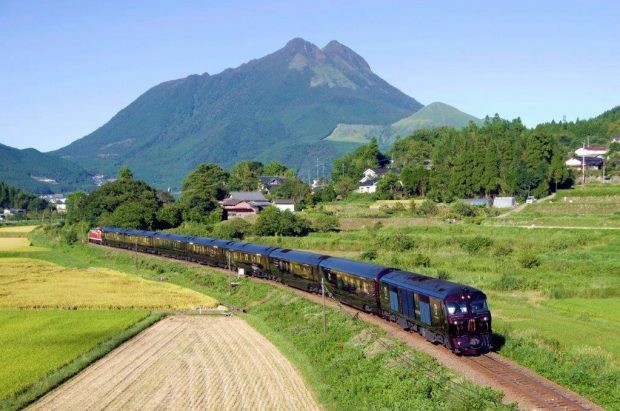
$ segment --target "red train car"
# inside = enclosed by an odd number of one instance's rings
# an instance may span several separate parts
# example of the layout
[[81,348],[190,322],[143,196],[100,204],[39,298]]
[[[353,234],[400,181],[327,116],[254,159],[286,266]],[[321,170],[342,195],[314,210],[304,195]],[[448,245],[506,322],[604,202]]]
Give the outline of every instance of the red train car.
[[97,227],[90,230],[89,231],[88,236],[88,240],[90,243],[101,244],[102,244],[102,231],[100,227]]

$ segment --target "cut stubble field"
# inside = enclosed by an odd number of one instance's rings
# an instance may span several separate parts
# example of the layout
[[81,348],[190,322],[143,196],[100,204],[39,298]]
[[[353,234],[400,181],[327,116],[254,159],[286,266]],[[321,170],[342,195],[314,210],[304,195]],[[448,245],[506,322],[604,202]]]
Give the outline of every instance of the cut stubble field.
[[264,337],[238,317],[206,316],[176,316],[167,318],[120,347],[67,383],[44,397],[29,409],[35,410],[70,409],[170,409],[235,410],[244,409],[267,410],[317,410],[321,409],[305,385],[298,372],[278,350]]

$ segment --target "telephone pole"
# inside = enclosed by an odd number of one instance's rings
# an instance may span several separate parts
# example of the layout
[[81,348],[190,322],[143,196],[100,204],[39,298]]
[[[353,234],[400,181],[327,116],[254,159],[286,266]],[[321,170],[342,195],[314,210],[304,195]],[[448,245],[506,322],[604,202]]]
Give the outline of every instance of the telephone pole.
[[327,330],[326,308],[325,297],[325,295],[324,278],[322,276],[321,281],[322,303],[323,305],[323,333],[326,334]]

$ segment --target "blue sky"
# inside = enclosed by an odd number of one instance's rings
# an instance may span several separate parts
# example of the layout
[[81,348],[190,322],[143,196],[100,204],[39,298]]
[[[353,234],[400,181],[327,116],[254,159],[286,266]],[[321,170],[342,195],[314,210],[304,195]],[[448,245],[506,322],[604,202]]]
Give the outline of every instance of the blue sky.
[[508,119],[520,117],[528,127],[544,121],[593,117],[620,104],[620,2],[614,1],[363,1],[209,1],[22,1],[0,0],[0,143],[19,148],[35,147],[43,152],[60,148],[98,128],[149,88],[164,81],[206,72],[214,74],[282,48],[290,38],[301,37],[321,47],[334,38],[353,49],[367,60],[374,72],[396,87],[424,104],[440,100],[478,117],[497,113]]

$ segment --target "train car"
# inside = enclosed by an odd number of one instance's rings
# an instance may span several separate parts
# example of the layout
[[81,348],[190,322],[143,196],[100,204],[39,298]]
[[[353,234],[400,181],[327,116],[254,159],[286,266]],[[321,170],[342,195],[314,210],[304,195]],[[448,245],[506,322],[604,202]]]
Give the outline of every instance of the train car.
[[190,237],[188,240],[187,251],[192,261],[217,267],[224,268],[228,268],[228,248],[234,241],[202,237]]
[[328,256],[297,250],[276,248],[269,255],[269,269],[272,274],[278,281],[295,288],[315,293],[321,293],[321,271],[318,264]]
[[242,268],[246,274],[261,278],[271,279],[275,279],[269,269],[269,255],[276,247],[265,246],[256,244],[235,242],[231,242],[228,246],[228,250],[231,266],[234,269]]
[[379,288],[379,279],[384,275],[394,270],[393,268],[360,262],[341,258],[330,257],[320,261],[319,266],[322,274],[328,283],[331,293],[341,302],[367,312],[375,313],[379,313],[379,300],[378,296]]
[[89,229],[88,236],[88,242],[96,244],[102,244],[103,240],[103,235],[102,231],[100,227],[97,227],[90,230]]
[[397,322],[405,329],[417,331],[429,341],[442,344],[456,353],[475,354],[489,351],[491,343],[491,315],[486,302],[485,294],[474,288],[451,282],[404,271],[397,270],[380,277],[380,295],[381,315],[389,320]]

